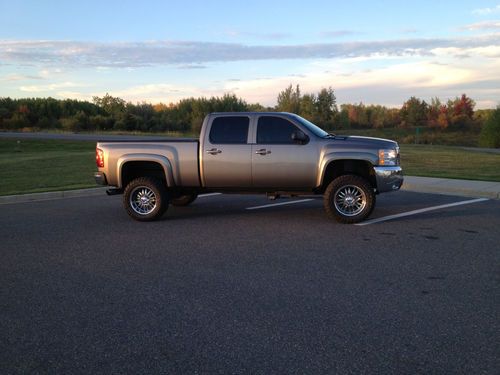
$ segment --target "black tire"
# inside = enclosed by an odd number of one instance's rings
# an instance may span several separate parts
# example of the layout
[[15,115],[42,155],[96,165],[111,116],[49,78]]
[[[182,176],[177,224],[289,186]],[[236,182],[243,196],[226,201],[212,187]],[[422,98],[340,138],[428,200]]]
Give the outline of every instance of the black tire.
[[198,195],[199,194],[194,193],[192,194],[190,194],[182,195],[173,199],[171,199],[170,203],[175,206],[186,206],[190,204],[194,201],[195,201]]
[[371,214],[375,206],[375,195],[374,190],[366,179],[355,175],[343,175],[332,181],[328,186],[324,194],[324,205],[327,215],[331,218],[339,222],[348,224],[361,222]]
[[168,207],[168,193],[163,183],[157,179],[149,177],[141,177],[133,180],[126,186],[123,197],[123,204],[129,216],[138,221],[151,221],[159,219],[164,214]]

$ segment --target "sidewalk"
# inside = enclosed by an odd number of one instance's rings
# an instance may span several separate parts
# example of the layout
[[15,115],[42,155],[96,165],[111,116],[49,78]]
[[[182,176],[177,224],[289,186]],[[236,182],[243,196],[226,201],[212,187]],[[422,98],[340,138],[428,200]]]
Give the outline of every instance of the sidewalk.
[[[500,182],[477,181],[435,178],[423,177],[405,176],[402,190],[425,193],[439,194],[496,199],[500,199]],[[66,198],[105,195],[106,187],[97,187],[97,188],[63,191],[39,193],[4,196],[0,196],[0,204],[15,203],[21,203],[48,200]]]
[[500,182],[477,181],[423,177],[405,176],[402,190],[426,193],[430,193],[461,196],[474,197],[478,197],[494,199],[500,199]]

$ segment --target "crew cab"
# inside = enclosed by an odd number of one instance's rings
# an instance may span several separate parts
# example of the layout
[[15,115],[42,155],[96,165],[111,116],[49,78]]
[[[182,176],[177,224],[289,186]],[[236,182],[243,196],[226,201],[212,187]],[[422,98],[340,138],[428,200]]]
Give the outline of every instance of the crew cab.
[[276,112],[213,113],[206,116],[203,122],[199,139],[171,139],[116,141],[99,141],[96,147],[96,162],[98,169],[94,176],[98,184],[111,186],[109,194],[123,194],[123,203],[127,212],[134,220],[147,221],[158,219],[164,214],[169,205],[184,206],[193,202],[199,194],[213,192],[267,194],[270,198],[304,195],[323,195],[324,207],[328,216],[342,223],[355,223],[366,219],[375,208],[376,194],[398,190],[402,186],[403,180],[398,144],[391,140],[353,136],[343,136],[330,134],[307,120],[295,114]]

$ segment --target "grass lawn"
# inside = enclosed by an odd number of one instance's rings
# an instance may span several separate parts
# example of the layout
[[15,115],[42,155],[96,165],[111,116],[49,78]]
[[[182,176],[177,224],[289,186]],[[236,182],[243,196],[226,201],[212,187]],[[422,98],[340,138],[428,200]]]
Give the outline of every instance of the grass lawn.
[[465,179],[473,180],[496,181],[500,182],[500,153],[489,153],[478,148],[474,150],[466,150],[460,147],[439,146],[425,145],[412,145],[400,144],[401,161],[403,169],[405,175],[446,178]]
[[[16,139],[0,139],[0,195],[8,195],[47,191],[66,190],[97,186],[93,179],[93,173],[96,169],[95,164],[95,141],[31,140],[24,140],[18,143]],[[411,145],[401,144],[402,163],[405,175],[496,181],[500,181],[500,154],[487,153],[478,149],[471,151],[458,147],[419,145]]]
[[16,139],[2,139],[0,141],[0,195],[8,195],[38,192],[76,189],[97,186],[93,178],[93,173],[96,169],[95,162],[95,142],[79,141],[45,140],[22,140],[19,144]]

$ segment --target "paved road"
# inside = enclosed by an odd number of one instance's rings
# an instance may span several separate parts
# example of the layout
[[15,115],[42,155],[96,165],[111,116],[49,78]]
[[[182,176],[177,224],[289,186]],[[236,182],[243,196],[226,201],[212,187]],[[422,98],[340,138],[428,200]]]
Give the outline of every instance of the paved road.
[[128,135],[106,134],[91,134],[69,133],[54,133],[32,132],[28,133],[16,132],[0,132],[0,138],[34,139],[42,139],[68,140],[91,141],[107,141],[130,140],[159,140],[180,139],[178,138],[171,138],[163,136]]
[[[487,201],[446,208],[365,226],[346,226],[327,221],[319,200],[253,210],[246,209],[271,203],[261,196],[215,196],[199,198],[190,208],[170,208],[164,220],[150,224],[131,221],[120,206],[120,197],[87,197],[31,203],[2,205],[0,217],[0,373],[247,373],[251,374],[294,373],[306,374],[358,373],[498,373],[499,304],[500,201]],[[467,198],[401,192],[380,196],[373,218],[461,201]]]

